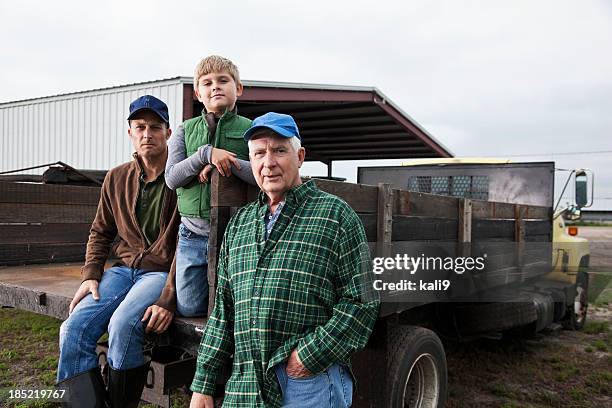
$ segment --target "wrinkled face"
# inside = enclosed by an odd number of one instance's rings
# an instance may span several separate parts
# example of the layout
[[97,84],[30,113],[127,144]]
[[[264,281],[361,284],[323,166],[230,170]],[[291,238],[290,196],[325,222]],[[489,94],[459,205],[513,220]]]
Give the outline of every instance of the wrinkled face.
[[130,120],[130,126],[128,129],[128,134],[131,140],[135,150],[141,157],[152,158],[166,154],[167,149],[167,141],[172,132],[158,115],[151,111],[146,110],[138,112],[134,118]]
[[299,170],[304,160],[305,155],[305,151],[302,147],[297,151],[294,150],[290,143],[289,139],[279,136],[273,132],[269,132],[262,135],[255,136],[251,141],[249,149],[250,160],[254,176],[261,190],[268,195],[282,195],[291,188],[300,184],[301,182]]
[[222,114],[227,110],[233,108],[236,102],[238,96],[242,95],[243,87],[241,83],[237,84],[232,76],[226,71],[204,74],[199,79],[195,93],[199,101],[203,103],[207,111],[215,113]]

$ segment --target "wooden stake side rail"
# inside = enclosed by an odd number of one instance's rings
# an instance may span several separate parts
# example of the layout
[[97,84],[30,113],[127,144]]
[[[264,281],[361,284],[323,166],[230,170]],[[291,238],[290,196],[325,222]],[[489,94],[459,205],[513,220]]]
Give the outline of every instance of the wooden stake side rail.
[[[462,243],[462,256],[469,256],[469,244],[473,242],[552,242],[552,208],[544,207],[510,204],[443,196],[393,189],[386,184],[374,186],[316,179],[315,183],[322,190],[338,196],[347,202],[358,214],[363,224],[369,242],[379,256],[390,256],[393,242],[408,241],[426,241],[431,242]],[[214,304],[214,293],[216,289],[216,260],[226,226],[232,213],[239,207],[256,198],[258,189],[234,178],[223,178],[215,171],[212,176],[211,201],[212,209],[209,254],[210,311]],[[519,247],[514,253],[516,264],[503,266],[510,269],[520,266],[531,268],[536,264],[524,261],[524,250]],[[544,260],[536,260],[538,265]]]
[[91,187],[11,182],[0,181],[0,265],[10,265],[83,261],[85,254],[85,249],[90,227],[95,216],[100,194],[100,187]]
[[[398,241],[476,242],[482,241],[519,242],[551,241],[551,208],[470,200],[390,189],[387,185],[373,186],[323,180],[315,180],[318,187],[342,198],[354,208],[363,222],[369,243],[381,242],[388,245]],[[96,187],[69,186],[0,182],[0,264],[7,265],[21,263],[82,261],[90,224],[96,212],[100,189]],[[216,286],[216,263],[225,228],[231,216],[239,207],[256,198],[259,190],[234,178],[224,178],[214,171],[211,183],[211,231],[209,243],[209,255],[210,308],[214,303],[214,293]],[[521,260],[524,250],[517,250],[517,255]]]

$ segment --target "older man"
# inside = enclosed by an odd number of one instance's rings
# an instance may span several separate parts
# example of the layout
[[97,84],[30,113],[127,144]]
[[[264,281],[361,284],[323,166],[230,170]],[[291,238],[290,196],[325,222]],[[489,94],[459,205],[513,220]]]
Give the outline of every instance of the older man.
[[[168,109],[165,103],[151,95],[145,95],[131,102],[127,132],[135,150],[133,161],[121,165],[109,171],[103,183],[100,200],[88,241],[85,264],[82,268],[82,282],[70,305],[70,316],[62,325],[60,331],[60,354],[58,372],[58,386],[67,390],[70,407],[101,407],[109,404],[114,407],[137,407],[143,388],[149,362],[143,355],[143,339],[145,331],[164,332],[171,323],[176,302],[173,276],[169,274],[174,255],[180,218],[176,209],[176,195],[165,185],[164,172],[167,155],[167,140],[170,136]],[[110,367],[107,395],[102,381],[95,351],[97,339],[108,330],[109,336],[108,362]],[[118,263],[104,271],[104,266],[115,238]]]
[[222,367],[233,353],[232,374],[225,388],[224,406],[233,407],[348,407],[352,400],[352,375],[350,371],[350,354],[365,346],[377,316],[378,301],[367,301],[363,296],[363,274],[369,272],[369,254],[363,226],[354,211],[338,197],[319,190],[313,181],[302,183],[299,172],[305,156],[297,126],[291,116],[269,112],[256,119],[244,136],[249,144],[249,154],[255,178],[262,191],[256,201],[240,209],[228,225],[218,261],[216,303],[207,325],[200,345],[196,375],[192,384],[192,407],[212,407],[216,379]]

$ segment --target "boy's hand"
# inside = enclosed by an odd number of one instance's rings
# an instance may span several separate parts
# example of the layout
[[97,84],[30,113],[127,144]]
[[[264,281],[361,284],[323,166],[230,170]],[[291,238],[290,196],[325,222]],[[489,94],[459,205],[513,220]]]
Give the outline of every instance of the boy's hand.
[[200,183],[208,183],[210,180],[210,174],[213,168],[213,166],[209,164],[207,164],[200,172],[198,175],[198,179]]
[[211,157],[211,162],[217,169],[222,176],[229,177],[231,174],[231,165],[233,165],[238,169],[240,169],[240,166],[236,157],[237,156],[235,153],[225,150],[217,148],[212,148]]

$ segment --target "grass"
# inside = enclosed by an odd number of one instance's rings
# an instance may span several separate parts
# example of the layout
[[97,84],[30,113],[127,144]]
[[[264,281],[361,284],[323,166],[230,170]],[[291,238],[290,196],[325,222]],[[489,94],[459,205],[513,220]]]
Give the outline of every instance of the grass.
[[609,329],[609,323],[606,321],[587,321],[583,330],[583,332],[589,334],[593,334],[608,333]]
[[[58,341],[59,328],[61,321],[53,318],[10,308],[0,308],[0,390],[14,389],[18,387],[22,389],[47,389],[55,387],[59,352]],[[59,403],[36,401],[17,402],[9,403],[5,402],[0,394],[0,407],[21,408],[51,408],[60,407]],[[171,394],[171,408],[189,407],[189,398],[184,392],[176,391]],[[154,408],[151,404],[140,403],[141,408]]]
[[[0,389],[22,388],[33,389],[45,389],[54,388],[56,373],[58,351],[57,336],[61,322],[49,317],[12,309],[2,308],[0,312],[0,374]],[[20,403],[16,402],[1,405],[9,407],[38,407],[43,408],[60,406],[60,404],[40,401],[28,401]]]

